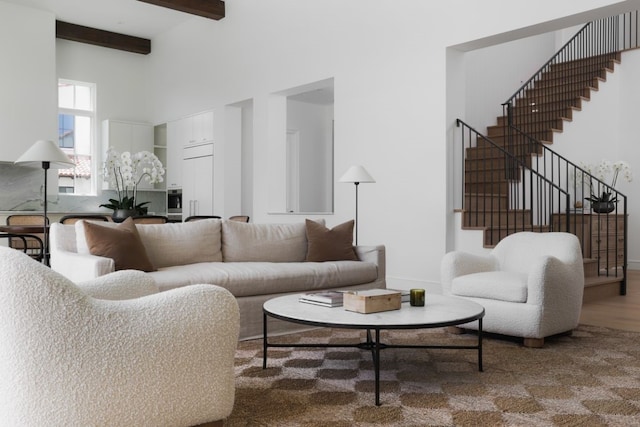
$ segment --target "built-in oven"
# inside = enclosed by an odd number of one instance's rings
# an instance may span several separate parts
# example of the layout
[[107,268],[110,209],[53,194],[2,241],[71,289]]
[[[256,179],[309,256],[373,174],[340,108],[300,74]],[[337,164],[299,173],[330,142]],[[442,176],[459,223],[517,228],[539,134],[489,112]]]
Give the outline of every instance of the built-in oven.
[[167,193],[167,217],[171,220],[178,221],[182,220],[182,189],[170,189]]

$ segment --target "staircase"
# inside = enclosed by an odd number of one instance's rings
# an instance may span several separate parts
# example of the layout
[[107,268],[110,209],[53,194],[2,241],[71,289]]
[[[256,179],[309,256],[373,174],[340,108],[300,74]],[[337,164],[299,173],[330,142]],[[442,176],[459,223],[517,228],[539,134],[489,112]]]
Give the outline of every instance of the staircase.
[[[532,211],[525,209],[510,209],[510,185],[519,181],[522,175],[519,164],[505,162],[504,152],[511,154],[527,167],[531,167],[532,157],[543,155],[540,144],[531,144],[528,140],[532,138],[545,144],[552,144],[554,133],[563,131],[563,122],[572,120],[574,112],[580,111],[584,102],[590,100],[591,91],[598,91],[600,82],[605,82],[607,73],[614,71],[614,63],[620,63],[621,54],[617,52],[553,65],[525,93],[512,108],[511,118],[506,114],[497,118],[497,124],[487,127],[486,135],[490,141],[501,147],[504,151],[497,148],[485,138],[478,138],[475,146],[467,148],[465,162],[465,209],[463,213],[463,227],[481,228],[485,230],[485,246],[492,247],[515,226],[518,231],[550,231],[549,225],[536,226],[532,224]],[[529,136],[509,137],[510,128],[506,125],[510,119],[511,124]],[[487,213],[485,203],[492,205]]]
[[[574,116],[606,80],[607,76],[621,60],[621,50],[638,47],[636,34],[634,46],[619,45],[621,31],[638,31],[638,13],[633,22],[626,14],[587,24],[553,57],[503,105],[504,113],[483,135],[460,120],[457,125],[463,127],[462,136],[462,228],[482,229],[484,233],[484,247],[492,247],[509,234],[521,231],[568,231],[576,234],[582,243],[586,277],[585,301],[626,293],[625,271],[627,263],[626,232],[626,197],[614,189],[550,149],[555,133],[563,131],[564,123],[572,120]],[[597,188],[598,192],[607,191],[618,197],[615,212],[609,217],[580,209],[573,209],[573,203]],[[616,218],[613,227],[601,230],[599,225],[594,229],[592,224],[610,223],[609,218]],[[607,251],[613,248],[616,252],[613,256]]]

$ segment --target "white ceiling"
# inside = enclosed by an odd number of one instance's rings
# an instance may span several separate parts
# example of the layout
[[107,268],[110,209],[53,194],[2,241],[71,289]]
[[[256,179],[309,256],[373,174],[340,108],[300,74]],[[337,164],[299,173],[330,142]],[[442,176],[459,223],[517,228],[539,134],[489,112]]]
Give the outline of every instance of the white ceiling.
[[53,12],[57,20],[114,32],[151,39],[156,35],[188,20],[199,17],[170,9],[153,5],[135,0],[0,0],[20,5]]

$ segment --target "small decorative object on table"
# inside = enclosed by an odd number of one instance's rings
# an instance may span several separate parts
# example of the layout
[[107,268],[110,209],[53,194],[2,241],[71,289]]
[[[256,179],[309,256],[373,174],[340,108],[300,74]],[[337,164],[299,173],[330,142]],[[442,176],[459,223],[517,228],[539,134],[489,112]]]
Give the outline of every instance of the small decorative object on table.
[[[584,199],[591,202],[591,208],[593,212],[600,213],[609,213],[615,210],[618,201],[617,196],[612,194],[611,190],[615,188],[620,172],[628,183],[632,181],[632,173],[629,165],[623,161],[611,162],[607,160],[603,160],[597,167],[590,165],[581,165],[581,167],[591,175],[595,176],[600,181],[605,181],[609,174],[613,173],[610,187],[597,183],[598,190],[594,192],[594,187],[591,178],[589,178],[589,184],[591,195]],[[600,192],[601,186],[605,188]]]
[[419,289],[415,288],[417,289],[411,289],[410,292],[410,305],[413,306],[419,306],[421,307],[425,305],[425,290],[423,289]]
[[397,310],[401,308],[401,292],[387,289],[371,289],[361,291],[344,293],[344,308],[348,311],[352,311],[365,314],[393,310]]
[[108,148],[107,157],[103,165],[103,177],[117,192],[117,199],[109,199],[109,203],[98,205],[113,210],[113,220],[120,223],[129,216],[146,215],[148,202],[136,203],[138,186],[143,179],[152,184],[163,182],[165,170],[161,162],[154,154],[144,150],[133,155],[129,152],[118,153],[114,148]]

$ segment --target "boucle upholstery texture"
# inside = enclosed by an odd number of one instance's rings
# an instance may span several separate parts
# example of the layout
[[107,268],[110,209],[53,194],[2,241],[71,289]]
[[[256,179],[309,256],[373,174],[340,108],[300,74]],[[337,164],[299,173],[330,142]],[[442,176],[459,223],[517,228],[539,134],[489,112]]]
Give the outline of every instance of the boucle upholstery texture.
[[[442,290],[444,294],[462,297],[475,301],[485,307],[485,316],[483,320],[484,331],[520,337],[537,339],[572,330],[578,325],[584,289],[583,261],[579,242],[576,236],[568,233],[554,232],[545,233],[519,232],[502,239],[487,257],[458,251],[449,252],[442,258],[441,269]],[[477,321],[463,327],[477,330]]]
[[[344,261],[306,262],[308,242],[305,223],[275,224],[246,223],[216,219],[206,219],[198,221],[172,224],[136,224],[137,228],[150,260],[157,270],[149,273],[161,292],[193,284],[204,283],[220,285],[237,298],[241,315],[240,339],[262,336],[262,303],[276,296],[313,290],[332,289],[354,290],[385,287],[385,249],[382,245],[353,247],[357,260]],[[51,267],[76,283],[112,272],[114,268],[113,260],[88,254],[81,220],[74,225],[51,224]],[[277,321],[269,329],[274,332],[293,330],[294,324]],[[316,221],[324,227],[324,220]]]
[[[16,250],[0,247],[0,342],[0,410],[2,426],[129,426],[169,427],[190,426],[226,418],[231,412],[234,401],[234,355],[238,339],[239,315],[237,303],[229,292],[217,286],[196,285],[122,301],[95,299],[64,277]],[[103,282],[126,277],[130,272],[123,271]],[[133,286],[149,287],[142,281],[137,281],[133,274]],[[100,285],[87,283],[87,288]]]
[[93,298],[108,300],[120,300],[137,298],[159,292],[159,288],[152,277],[145,273],[137,270],[120,270],[88,281],[76,283],[79,288]]

